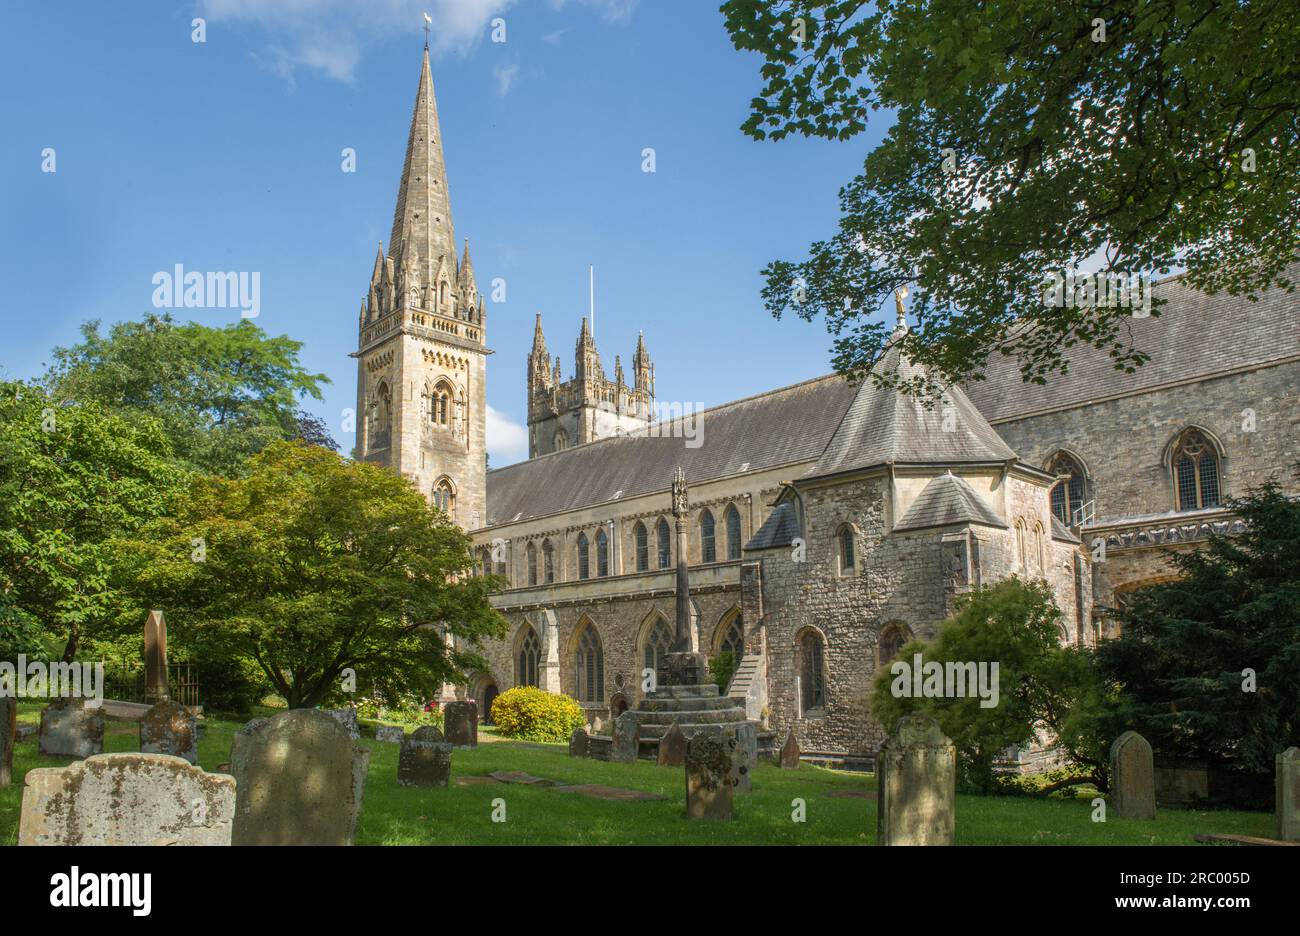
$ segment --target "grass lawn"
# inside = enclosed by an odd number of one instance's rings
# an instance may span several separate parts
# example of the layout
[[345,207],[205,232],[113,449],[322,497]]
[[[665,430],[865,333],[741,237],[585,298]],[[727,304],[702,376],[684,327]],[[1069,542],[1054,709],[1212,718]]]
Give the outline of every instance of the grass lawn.
[[[568,758],[565,745],[527,745],[508,742],[482,743],[476,751],[458,751],[453,754],[452,787],[438,790],[403,789],[395,783],[398,746],[363,740],[373,754],[357,841],[366,844],[873,844],[875,818],[874,777],[806,766],[787,772],[763,762],[754,773],[752,793],[738,795],[731,824],[691,823],[684,818],[684,771],[643,762],[627,765]],[[958,844],[1190,844],[1196,832],[1272,836],[1274,819],[1268,813],[1162,809],[1157,820],[1092,822],[1089,800],[958,796],[956,833]],[[455,779],[499,770],[515,770],[566,783],[592,783],[662,794],[664,801],[612,802],[549,789],[497,783],[455,786]],[[15,784],[0,792],[0,844],[16,843],[22,776],[34,767],[65,765],[68,759],[39,757],[35,737],[19,745],[15,754]],[[240,723],[208,719],[199,747],[201,765],[209,771],[228,761],[231,740]],[[137,751],[138,727],[133,723],[107,722],[105,752]],[[39,706],[23,705],[18,716],[22,722],[39,723]],[[792,801],[798,797],[806,803],[806,822],[792,822]],[[506,822],[492,822],[493,799],[505,800]]]

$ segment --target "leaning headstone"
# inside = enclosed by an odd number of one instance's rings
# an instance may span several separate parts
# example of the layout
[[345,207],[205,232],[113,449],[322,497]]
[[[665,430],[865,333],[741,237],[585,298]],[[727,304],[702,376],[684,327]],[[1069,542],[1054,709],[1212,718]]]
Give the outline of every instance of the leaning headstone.
[[40,753],[44,755],[84,758],[103,753],[104,721],[102,712],[98,707],[90,708],[83,699],[61,698],[50,703],[42,713],[39,742]]
[[659,741],[657,761],[659,766],[682,766],[685,762],[687,739],[677,721],[673,721],[669,729]]
[[14,749],[17,742],[17,704],[16,699],[8,696],[0,696],[0,788],[8,787],[12,781],[12,765]]
[[237,786],[233,777],[206,773],[180,758],[160,754],[121,753],[93,756],[64,768],[38,768],[26,773],[20,817],[18,845],[231,845]]
[[356,744],[338,721],[321,711],[299,709],[280,713],[269,719],[254,719],[237,732],[232,743],[231,766],[238,785],[233,837],[235,845],[351,845],[361,807],[370,751]]
[[685,765],[687,816],[691,820],[731,821],[733,812],[733,796],[732,755],[725,740],[715,734],[697,734],[688,741]]
[[453,745],[445,741],[441,732],[436,727],[428,726],[417,729],[410,737],[403,740],[399,754],[397,781],[399,785],[413,787],[447,787],[449,782]]
[[956,761],[955,747],[932,718],[922,715],[909,715],[899,719],[894,731],[881,746],[877,764],[877,845],[952,845],[954,840]]
[[750,792],[752,788],[752,773],[757,761],[757,730],[753,724],[747,722],[734,729],[727,729],[725,736],[732,755],[732,767],[733,785],[736,792]]
[[469,749],[477,747],[477,703],[465,701],[456,701],[444,703],[444,731],[447,741],[457,748]]
[[1145,738],[1133,731],[1126,731],[1117,738],[1110,750],[1110,785],[1109,808],[1112,814],[1118,818],[1152,820],[1156,818],[1155,781],[1152,747]]
[[1293,746],[1276,756],[1276,810],[1277,838],[1284,841],[1300,841],[1300,748]]
[[779,753],[779,767],[785,769],[795,769],[799,768],[801,752],[793,729],[789,729],[784,743]]
[[615,720],[611,745],[610,760],[619,763],[632,763],[637,759],[639,746],[639,728],[635,712],[630,710],[621,714]]
[[569,744],[569,753],[571,757],[588,757],[590,753],[590,745],[589,736],[586,730],[582,728],[578,728],[572,733]]
[[152,705],[169,700],[166,623],[162,611],[153,610],[149,613],[144,630],[145,684],[145,703]]
[[352,740],[359,740],[361,736],[357,713],[355,709],[347,708],[327,709],[320,710],[337,721],[348,733]]
[[176,702],[168,701],[153,705],[139,722],[139,749],[141,753],[164,754],[183,758],[193,765],[198,763],[197,747],[198,733],[198,721],[187,707]]
[[403,728],[399,726],[381,726],[376,727],[375,740],[380,743],[388,743],[399,744],[404,740],[405,732]]

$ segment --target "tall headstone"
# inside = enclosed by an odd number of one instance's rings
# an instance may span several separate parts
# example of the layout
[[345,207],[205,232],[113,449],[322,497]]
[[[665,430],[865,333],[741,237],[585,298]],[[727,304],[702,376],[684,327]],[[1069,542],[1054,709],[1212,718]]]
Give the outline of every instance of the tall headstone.
[[732,729],[726,729],[724,737],[732,757],[732,775],[735,792],[750,792],[752,788],[752,772],[757,762],[757,730],[753,724],[747,722]]
[[1119,818],[1151,820],[1156,819],[1155,778],[1152,747],[1147,740],[1134,731],[1126,731],[1117,738],[1110,749],[1110,784],[1109,809],[1111,814]]
[[1300,841],[1300,748],[1293,746],[1276,756],[1276,810],[1277,838],[1284,841]]
[[7,696],[0,696],[0,788],[8,787],[12,781],[12,767],[14,748],[17,742],[17,699]]
[[588,733],[584,728],[579,728],[574,730],[571,736],[569,744],[569,753],[571,757],[588,757],[590,754],[590,742]]
[[355,709],[346,707],[337,709],[322,709],[321,711],[339,723],[349,735],[352,740],[359,740],[361,736],[357,713]]
[[26,773],[21,809],[18,845],[231,845],[236,790],[234,777],[207,773],[180,758],[156,754],[122,753],[94,756],[64,768],[38,768]]
[[727,821],[732,820],[734,793],[733,789],[732,756],[725,740],[716,734],[698,734],[688,740],[685,767],[687,815],[690,820]]
[[877,765],[877,845],[952,845],[954,840],[956,768],[956,748],[933,719],[923,715],[911,715],[901,718],[880,749]]
[[801,753],[794,730],[789,728],[785,741],[780,749],[778,762],[781,769],[795,769],[799,767]]
[[469,701],[456,701],[447,703],[443,706],[444,716],[444,733],[447,742],[460,749],[472,749],[477,747],[477,704]]
[[329,715],[319,711],[301,709],[282,712],[269,719],[254,719],[237,732],[232,745],[231,766],[238,786],[233,835],[234,845],[352,845],[361,808],[370,755],[368,750],[354,743],[345,728]]
[[615,721],[610,752],[610,760],[619,763],[632,763],[637,759],[639,748],[639,727],[635,712],[629,710],[620,715]]
[[674,721],[668,730],[659,741],[657,760],[658,766],[668,766],[677,767],[684,765],[688,740],[682,731],[678,722]]
[[147,617],[144,630],[145,686],[145,700],[147,704],[153,705],[169,700],[166,621],[161,610],[152,610]]
[[187,707],[171,700],[153,705],[139,722],[139,748],[141,753],[170,755],[182,758],[195,765],[198,761],[197,744],[199,731],[197,719]]
[[60,698],[51,702],[42,713],[39,741],[39,752],[44,755],[84,758],[103,753],[104,719],[100,707],[87,707],[86,700],[73,698]]
[[442,733],[435,726],[426,726],[415,730],[410,737],[402,740],[398,762],[397,781],[399,785],[413,787],[447,787],[449,782],[453,745],[445,741]]

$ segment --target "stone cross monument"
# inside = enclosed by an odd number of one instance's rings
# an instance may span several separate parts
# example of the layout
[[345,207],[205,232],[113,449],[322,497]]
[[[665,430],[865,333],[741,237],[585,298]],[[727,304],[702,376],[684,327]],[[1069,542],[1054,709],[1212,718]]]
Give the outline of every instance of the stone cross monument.
[[166,623],[162,611],[152,610],[147,618],[144,631],[145,681],[145,702],[152,706],[170,700],[168,684]]
[[689,594],[689,568],[687,535],[688,513],[688,492],[683,469],[679,466],[675,471],[672,483],[672,509],[675,520],[678,555],[676,582],[676,627],[674,644],[671,652],[666,655],[663,679],[668,686],[696,686],[708,681],[707,658],[702,654],[693,652],[691,636],[691,610]]

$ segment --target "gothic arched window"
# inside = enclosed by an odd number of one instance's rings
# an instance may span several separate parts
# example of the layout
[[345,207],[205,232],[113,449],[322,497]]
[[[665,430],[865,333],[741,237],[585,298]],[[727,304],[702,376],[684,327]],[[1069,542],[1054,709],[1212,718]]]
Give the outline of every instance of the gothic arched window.
[[490,576],[492,573],[492,565],[491,554],[489,550],[485,548],[480,552],[482,573],[485,576]]
[[892,623],[883,630],[879,639],[878,648],[879,664],[883,666],[896,659],[906,644],[912,640],[912,633],[906,625],[899,623]]
[[568,443],[567,434],[562,430],[558,430],[553,437],[553,451],[562,451],[568,447]]
[[636,562],[636,571],[641,572],[647,571],[649,567],[648,540],[648,533],[644,523],[638,521],[634,529],[634,535]]
[[671,536],[668,523],[665,519],[661,518],[656,527],[657,552],[659,570],[671,568]]
[[855,568],[855,532],[852,526],[848,524],[843,524],[837,534],[837,542],[839,574],[843,576],[848,576],[854,574]]
[[542,547],[543,557],[543,569],[544,579],[546,584],[552,584],[555,579],[554,556],[554,548],[549,540],[545,540]]
[[803,633],[798,642],[797,651],[798,672],[800,680],[801,712],[806,713],[811,710],[823,708],[825,704],[825,651],[824,642],[820,634],[809,629]]
[[644,667],[655,671],[657,678],[662,677],[662,667],[666,656],[671,650],[674,640],[674,632],[662,617],[658,617],[646,641],[643,651]]
[[1174,485],[1177,497],[1177,509],[1181,511],[1196,510],[1220,505],[1220,474],[1217,453],[1212,443],[1200,431],[1193,429],[1184,432],[1175,447],[1172,460]]
[[454,504],[454,495],[452,486],[449,480],[444,478],[437,482],[434,488],[433,497],[434,505],[441,511],[449,516],[453,516]]
[[609,545],[608,538],[603,528],[597,531],[596,543],[597,575],[601,577],[608,576],[610,571],[609,552]]
[[1048,473],[1058,477],[1058,481],[1051,490],[1050,497],[1052,512],[1062,524],[1069,526],[1074,524],[1076,515],[1081,516],[1081,510],[1084,502],[1086,477],[1082,467],[1076,459],[1066,452],[1058,452],[1049,463]]
[[580,533],[577,540],[578,564],[579,579],[588,579],[590,576],[589,561],[589,542],[585,533]]
[[538,576],[537,551],[536,547],[533,543],[529,543],[526,549],[527,570],[528,582],[529,586],[534,586],[538,584]]
[[387,448],[391,445],[392,403],[391,391],[387,383],[383,382],[379,385],[371,411],[371,423],[369,437],[369,447],[372,451]]
[[1028,566],[1027,543],[1027,531],[1024,519],[1017,519],[1015,525],[1016,549],[1020,568],[1022,572],[1027,572]]
[[737,612],[726,621],[718,643],[718,654],[730,653],[735,661],[739,661],[744,655],[743,626],[743,615]]
[[736,560],[741,558],[742,550],[742,530],[740,514],[734,505],[729,505],[724,513],[724,522],[727,538],[727,559]]
[[701,547],[701,563],[712,563],[716,560],[715,521],[712,512],[706,508],[700,515]]
[[595,627],[588,621],[585,625],[579,640],[575,661],[575,690],[579,701],[591,703],[603,701],[603,649]]
[[520,646],[517,663],[516,685],[539,687],[540,643],[536,631],[529,625]]

